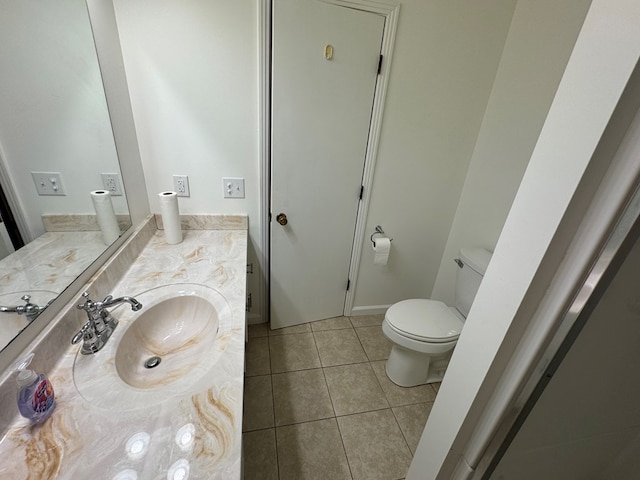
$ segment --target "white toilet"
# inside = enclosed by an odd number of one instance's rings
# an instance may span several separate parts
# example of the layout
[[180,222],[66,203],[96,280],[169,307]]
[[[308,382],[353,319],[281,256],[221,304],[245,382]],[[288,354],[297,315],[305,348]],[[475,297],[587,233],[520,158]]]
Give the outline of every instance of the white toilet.
[[449,307],[440,301],[425,299],[412,299],[399,302],[393,305],[387,310],[382,326],[383,333],[394,344],[386,364],[386,372],[389,379],[399,386],[408,387],[441,381],[469,310],[479,287],[492,255],[490,251],[480,248],[461,248],[459,258],[455,260],[459,267],[456,273],[455,300],[455,307]]

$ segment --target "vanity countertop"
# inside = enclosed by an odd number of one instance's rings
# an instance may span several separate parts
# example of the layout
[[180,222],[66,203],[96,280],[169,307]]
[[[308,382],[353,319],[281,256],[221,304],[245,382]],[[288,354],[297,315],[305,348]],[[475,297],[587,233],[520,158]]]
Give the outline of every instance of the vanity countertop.
[[[231,307],[232,319],[221,338],[223,352],[213,368],[200,382],[195,394],[180,394],[144,404],[113,410],[93,403],[82,397],[74,385],[73,368],[80,345],[72,345],[50,370],[46,371],[54,387],[57,405],[51,417],[40,426],[31,426],[24,418],[17,419],[0,443],[0,478],[23,479],[115,479],[119,480],[152,479],[241,479],[241,441],[244,353],[247,231],[235,230],[185,230],[183,242],[174,246],[166,244],[161,231],[156,232],[144,249],[110,293],[115,297],[124,295],[133,296],[162,285],[188,283],[205,285],[221,292]],[[124,316],[118,328],[126,331],[127,323]]]

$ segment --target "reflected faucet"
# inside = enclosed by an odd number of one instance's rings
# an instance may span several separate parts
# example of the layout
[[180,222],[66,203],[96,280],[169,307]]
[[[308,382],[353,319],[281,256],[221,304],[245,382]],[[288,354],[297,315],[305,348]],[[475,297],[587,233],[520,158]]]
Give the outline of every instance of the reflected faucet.
[[15,313],[19,315],[25,315],[28,323],[30,323],[45,309],[50,305],[53,300],[49,301],[45,306],[39,306],[35,304],[30,302],[31,296],[24,294],[21,298],[26,304],[13,307],[0,306],[0,312],[5,313]]
[[90,299],[88,291],[81,294],[85,300],[83,304],[78,304],[77,308],[86,311],[88,318],[87,323],[73,337],[71,343],[75,344],[82,340],[84,341],[81,349],[81,353],[86,355],[95,353],[103,348],[118,324],[118,320],[112,316],[110,312],[105,309],[124,303],[128,303],[133,311],[138,311],[142,308],[142,304],[132,297],[125,296],[114,299],[111,295],[107,296],[103,301],[96,302]]

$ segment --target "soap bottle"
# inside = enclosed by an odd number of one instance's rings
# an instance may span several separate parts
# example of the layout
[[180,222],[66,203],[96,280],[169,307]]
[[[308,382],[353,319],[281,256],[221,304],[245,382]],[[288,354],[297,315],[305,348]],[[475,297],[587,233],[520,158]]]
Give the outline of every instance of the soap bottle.
[[34,370],[25,369],[30,363],[35,354],[31,353],[17,364],[16,368],[19,372],[17,378],[17,383],[19,388],[17,396],[17,403],[20,414],[35,424],[45,421],[51,414],[55,406],[54,390],[48,378],[43,374],[37,374]]

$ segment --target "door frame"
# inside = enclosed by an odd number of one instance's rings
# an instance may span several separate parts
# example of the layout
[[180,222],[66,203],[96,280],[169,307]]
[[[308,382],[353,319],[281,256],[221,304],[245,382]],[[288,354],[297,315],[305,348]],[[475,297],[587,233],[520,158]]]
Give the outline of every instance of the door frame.
[[[1,145],[0,146],[0,182],[2,186],[4,201],[1,202],[5,205],[0,210],[7,210],[7,215],[8,223],[5,219],[5,224],[10,235],[14,247],[21,242],[24,244],[34,240],[36,238],[27,221],[24,209],[16,192],[15,183],[11,180],[10,169]],[[14,229],[14,233],[9,232],[10,227]],[[21,237],[15,239],[14,235]]]
[[[381,49],[383,59],[375,90],[362,178],[363,194],[358,206],[349,271],[350,284],[345,296],[344,313],[349,316],[352,312],[362,249],[365,244],[365,229],[376,162],[384,108],[399,14],[400,6],[396,1],[383,2],[374,0],[314,0],[325,3],[378,14],[384,17],[384,28]],[[271,68],[272,0],[260,0],[258,13],[259,19],[258,33],[259,41],[259,115],[260,129],[259,133],[260,177],[260,220],[262,251],[259,258],[263,274],[260,281],[261,315],[267,322],[270,318],[270,256],[271,167]]]

